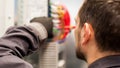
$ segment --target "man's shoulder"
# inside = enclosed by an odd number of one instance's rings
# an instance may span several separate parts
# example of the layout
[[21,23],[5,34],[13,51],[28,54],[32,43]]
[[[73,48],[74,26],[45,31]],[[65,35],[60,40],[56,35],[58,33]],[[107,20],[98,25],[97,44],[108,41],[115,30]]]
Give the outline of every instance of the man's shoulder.
[[104,58],[99,59],[90,65],[89,68],[120,68],[120,55],[111,55],[113,56],[102,57]]

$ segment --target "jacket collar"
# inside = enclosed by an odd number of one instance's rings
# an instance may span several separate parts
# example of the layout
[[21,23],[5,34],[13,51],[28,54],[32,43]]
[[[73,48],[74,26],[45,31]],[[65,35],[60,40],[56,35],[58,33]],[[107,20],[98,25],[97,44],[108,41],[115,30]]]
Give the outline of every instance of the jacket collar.
[[107,68],[116,66],[120,66],[120,55],[113,55],[105,57],[104,57],[100,59],[99,59],[90,65],[88,68]]

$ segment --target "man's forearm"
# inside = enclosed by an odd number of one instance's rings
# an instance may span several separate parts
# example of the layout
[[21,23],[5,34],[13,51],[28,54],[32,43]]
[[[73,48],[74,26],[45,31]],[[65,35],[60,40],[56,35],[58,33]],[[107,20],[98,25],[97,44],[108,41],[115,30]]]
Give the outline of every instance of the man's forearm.
[[[7,53],[11,53],[17,56],[22,57],[29,54],[30,53],[38,49],[41,44],[41,42],[47,38],[47,35],[45,29],[40,26],[42,25],[37,24],[33,24],[31,25],[32,24],[24,26],[17,27],[13,27],[9,29],[8,30],[5,34],[0,40],[0,48],[7,48],[7,50],[4,50],[8,52],[2,52],[1,55],[5,55]],[[35,28],[37,27],[38,29]]]

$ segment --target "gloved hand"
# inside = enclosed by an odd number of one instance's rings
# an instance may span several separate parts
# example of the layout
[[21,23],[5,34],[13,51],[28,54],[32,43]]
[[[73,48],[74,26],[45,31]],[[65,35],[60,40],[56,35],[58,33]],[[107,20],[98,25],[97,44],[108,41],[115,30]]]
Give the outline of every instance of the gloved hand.
[[53,37],[53,25],[52,18],[46,17],[38,17],[34,18],[30,21],[31,23],[36,22],[40,23],[46,28],[48,35],[48,39],[54,38]]

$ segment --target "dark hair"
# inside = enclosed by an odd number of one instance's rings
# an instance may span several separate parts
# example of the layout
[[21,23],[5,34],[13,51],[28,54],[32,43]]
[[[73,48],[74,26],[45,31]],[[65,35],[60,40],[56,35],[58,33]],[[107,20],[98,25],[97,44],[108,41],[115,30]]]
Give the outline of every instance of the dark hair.
[[87,22],[91,24],[94,30],[95,34],[95,38],[98,44],[98,46],[101,51],[105,51],[120,52],[120,0],[85,0],[85,1],[82,7],[79,12],[80,24],[81,28],[85,22]]

